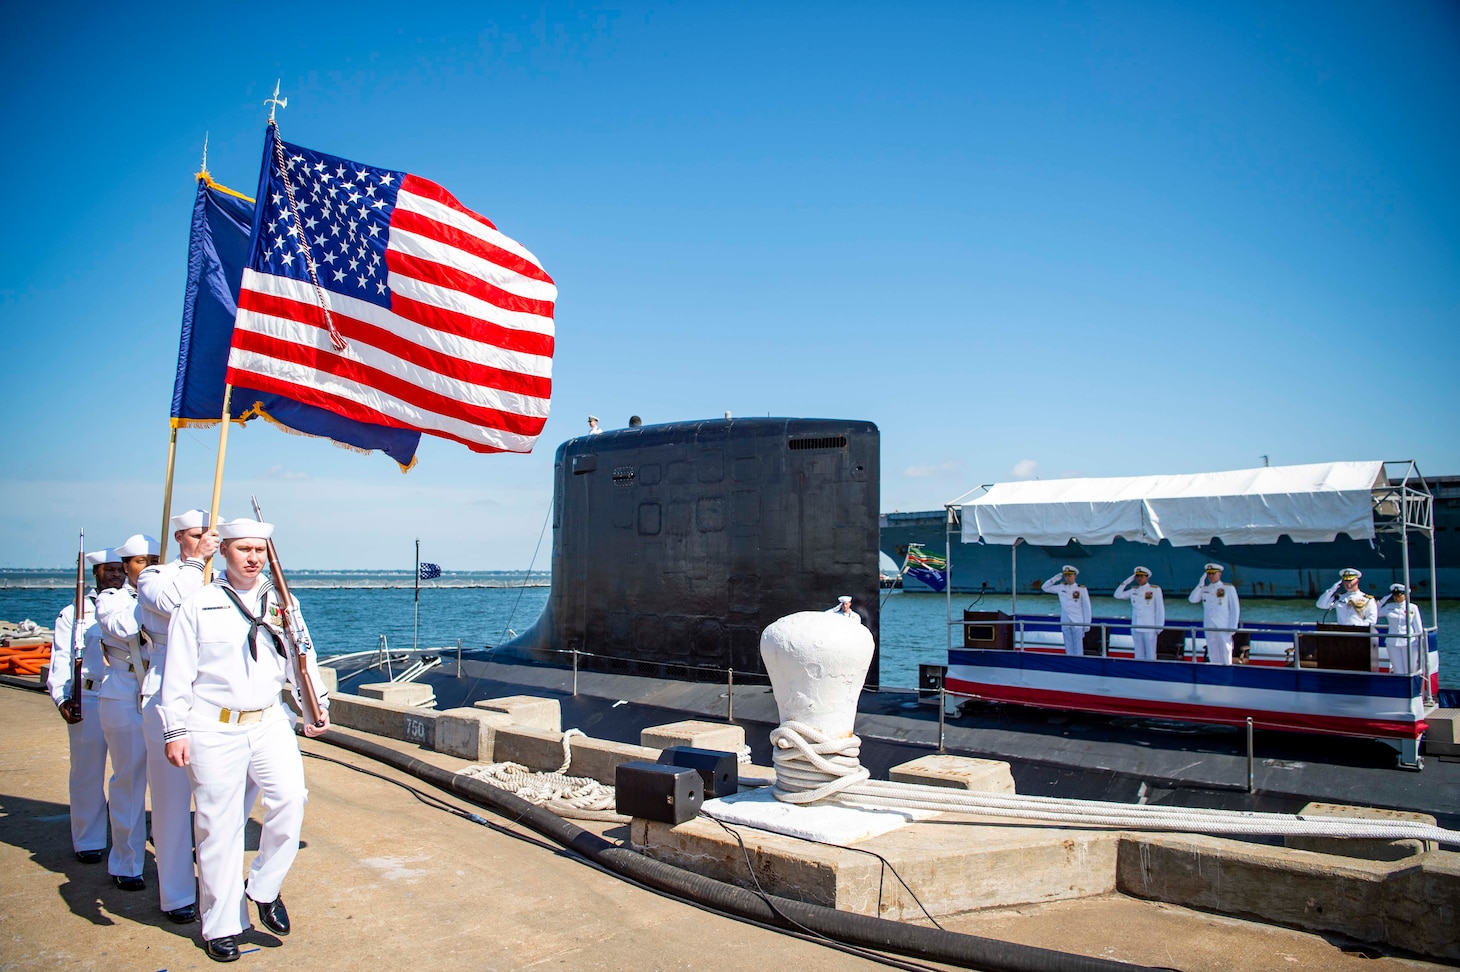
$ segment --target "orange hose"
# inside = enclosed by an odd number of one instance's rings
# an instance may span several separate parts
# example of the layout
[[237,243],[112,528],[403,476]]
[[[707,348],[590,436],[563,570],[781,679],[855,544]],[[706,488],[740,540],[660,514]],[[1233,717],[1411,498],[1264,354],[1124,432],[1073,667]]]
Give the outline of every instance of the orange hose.
[[51,644],[19,646],[0,646],[0,674],[35,677],[39,675],[43,667],[49,664],[51,653]]

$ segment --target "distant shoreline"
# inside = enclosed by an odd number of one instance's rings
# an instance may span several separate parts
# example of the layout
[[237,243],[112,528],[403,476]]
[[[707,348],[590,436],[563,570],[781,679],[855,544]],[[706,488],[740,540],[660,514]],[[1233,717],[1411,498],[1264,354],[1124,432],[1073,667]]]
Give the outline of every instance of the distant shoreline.
[[[314,570],[301,569],[289,571],[290,585],[302,589],[415,589],[414,572],[407,570]],[[419,583],[422,589],[447,589],[549,587],[552,581],[546,572],[506,571],[443,571],[442,576]],[[56,590],[71,589],[74,584],[74,568],[0,568],[0,590]]]

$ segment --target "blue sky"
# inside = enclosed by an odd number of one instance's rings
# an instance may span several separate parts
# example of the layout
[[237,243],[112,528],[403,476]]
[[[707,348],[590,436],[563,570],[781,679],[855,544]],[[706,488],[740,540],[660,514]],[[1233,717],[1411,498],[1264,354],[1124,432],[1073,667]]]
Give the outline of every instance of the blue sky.
[[[62,564],[81,524],[98,544],[157,529],[193,183],[205,131],[214,178],[251,193],[273,79],[283,78],[285,138],[312,148],[433,178],[535,252],[559,285],[553,414],[533,455],[484,457],[428,437],[414,472],[255,424],[231,435],[223,511],[235,516],[254,492],[281,527],[281,552],[300,567],[410,567],[413,537],[446,568],[525,568],[550,503],[552,451],[598,413],[606,427],[734,414],[869,418],[882,428],[882,509],[930,509],[978,484],[1019,477],[1187,472],[1335,459],[1416,458],[1429,474],[1460,473],[1455,337],[1460,317],[1460,9],[1451,4],[931,4],[377,5],[365,2],[270,13],[256,6],[17,7],[0,39],[3,103],[13,133],[2,166],[12,227],[0,237],[0,451],[0,567]],[[181,436],[177,503],[206,505],[217,435],[197,430]]]

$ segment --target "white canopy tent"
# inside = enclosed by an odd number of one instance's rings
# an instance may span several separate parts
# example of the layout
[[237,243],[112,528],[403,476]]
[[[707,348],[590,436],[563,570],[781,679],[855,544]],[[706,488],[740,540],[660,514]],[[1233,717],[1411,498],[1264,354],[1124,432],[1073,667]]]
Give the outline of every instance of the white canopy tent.
[[1374,538],[1373,489],[1385,485],[1384,464],[1378,461],[1320,463],[1195,474],[1032,481],[994,484],[981,496],[962,504],[962,541],[1012,545],[1020,540],[1031,544],[1060,546],[1074,540],[1090,545],[1110,544],[1115,539],[1154,544],[1166,539],[1174,546],[1197,546],[1218,539],[1227,544],[1270,544],[1285,534],[1296,542],[1328,542],[1343,533],[1354,539]]

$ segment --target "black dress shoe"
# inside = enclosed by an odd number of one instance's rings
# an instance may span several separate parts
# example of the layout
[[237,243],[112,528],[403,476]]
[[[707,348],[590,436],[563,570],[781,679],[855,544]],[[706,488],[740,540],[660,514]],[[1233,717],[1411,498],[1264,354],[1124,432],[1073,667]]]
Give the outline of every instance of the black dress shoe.
[[229,936],[205,941],[205,951],[211,959],[220,962],[229,962],[236,961],[240,954],[234,937]]
[[197,910],[195,904],[189,904],[182,907],[164,912],[167,918],[173,922],[179,924],[188,924],[197,920]]
[[124,891],[140,891],[145,890],[146,886],[145,882],[142,876],[130,876],[112,875],[112,882],[118,888]]
[[106,852],[103,848],[99,850],[85,850],[77,851],[75,855],[77,860],[81,863],[86,864],[94,864],[99,862],[106,856]]
[[255,902],[257,906],[259,917],[263,925],[271,931],[280,936],[287,936],[290,932],[290,921],[281,897],[269,902]]

